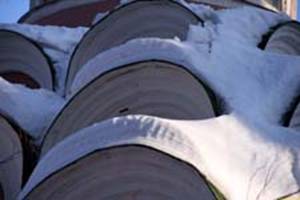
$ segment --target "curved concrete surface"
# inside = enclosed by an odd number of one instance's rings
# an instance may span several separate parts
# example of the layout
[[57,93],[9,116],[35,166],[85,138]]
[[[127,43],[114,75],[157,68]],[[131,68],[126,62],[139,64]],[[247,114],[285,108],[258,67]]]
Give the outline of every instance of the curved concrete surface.
[[[70,199],[82,199],[86,198],[93,199],[117,200],[136,199],[142,200],[159,199],[163,200],[170,199],[176,199],[180,200],[184,199],[195,200],[203,199],[207,200],[211,200],[215,199],[205,180],[196,169],[186,163],[161,152],[145,146],[128,145],[104,149],[89,153],[77,160],[70,163],[51,174],[43,174],[44,179],[29,192],[24,199],[61,199],[65,200]],[[64,153],[56,151],[57,154]],[[37,165],[37,170],[41,166]]]
[[21,189],[23,172],[23,163],[22,146],[17,134],[11,125],[1,116],[0,117],[0,174],[0,200],[3,194],[4,199],[15,199]]
[[290,22],[282,25],[278,27],[275,31],[270,37],[266,45],[265,50],[268,51],[278,53],[293,55],[300,55],[300,24],[297,22]]
[[135,1],[117,9],[101,20],[93,27],[85,35],[74,51],[69,64],[66,81],[66,90],[69,90],[77,72],[91,59],[100,53],[113,47],[123,44],[132,39],[137,38],[153,37],[164,38],[172,38],[177,37],[182,40],[186,39],[188,31],[190,25],[200,23],[201,21],[195,14],[180,4],[169,0],[146,0],[144,1]]
[[143,114],[174,119],[204,119],[214,117],[216,108],[212,92],[190,73],[182,67],[171,63],[155,61],[144,61],[144,62],[129,64],[105,73],[99,76],[79,91],[68,103],[56,118],[46,134],[42,148],[42,156],[55,144],[74,132],[91,124],[117,116],[122,116],[132,114]]
[[2,76],[8,80],[15,83],[25,84],[29,87],[36,88],[40,87],[52,90],[54,82],[54,71],[47,57],[42,51],[35,43],[24,36],[18,33],[12,31],[4,30],[0,30],[0,76]]

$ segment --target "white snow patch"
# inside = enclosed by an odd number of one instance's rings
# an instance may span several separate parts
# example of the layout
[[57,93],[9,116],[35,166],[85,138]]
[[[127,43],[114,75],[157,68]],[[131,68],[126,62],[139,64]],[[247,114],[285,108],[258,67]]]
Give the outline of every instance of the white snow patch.
[[61,142],[44,156],[20,195],[20,200],[39,183],[49,175],[92,152],[109,147],[130,144],[142,144],[160,150],[183,160],[196,167],[226,195],[228,199],[236,200],[247,199],[263,200],[268,199],[276,199],[284,195],[295,192],[299,189],[298,181],[300,177],[299,160],[295,159],[300,156],[300,135],[289,129],[268,127],[261,124],[254,124],[244,121],[242,117],[234,114],[207,120],[184,121],[164,119],[146,116],[131,116],[116,118],[97,124],[82,130]]
[[50,91],[42,89],[30,89],[22,85],[12,84],[8,82],[0,77],[0,100],[1,98],[0,108],[1,112],[7,114],[14,120],[29,134],[34,138],[36,143],[39,143],[42,138],[42,134],[52,121],[57,112],[61,109],[65,102],[61,97]]

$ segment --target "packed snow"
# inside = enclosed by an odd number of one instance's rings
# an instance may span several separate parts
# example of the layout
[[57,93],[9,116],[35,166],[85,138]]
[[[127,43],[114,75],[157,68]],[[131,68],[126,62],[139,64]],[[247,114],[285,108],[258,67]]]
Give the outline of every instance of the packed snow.
[[170,120],[140,115],[115,118],[82,130],[73,136],[63,141],[45,155],[20,195],[20,199],[30,191],[45,178],[51,174],[82,157],[97,150],[119,145],[134,144],[146,145],[164,152],[183,160],[198,168],[211,181],[230,199],[234,200],[249,199],[263,200],[270,199],[275,199],[299,190],[299,180],[300,176],[299,160],[294,159],[300,157],[300,145],[299,134],[288,129],[266,126],[262,123],[252,123],[235,114],[231,114],[212,119],[199,121],[190,121]]
[[[148,145],[187,161],[195,166],[230,199],[236,200],[247,199],[275,199],[300,190],[300,134],[292,129],[281,127],[280,122],[281,118],[294,98],[298,95],[300,83],[300,57],[285,55],[262,51],[256,47],[264,35],[271,27],[290,19],[283,14],[277,14],[255,8],[245,7],[215,11],[208,7],[194,4],[185,4],[205,21],[204,25],[191,25],[186,42],[178,39],[142,38],[129,41],[121,46],[113,48],[96,56],[78,73],[73,84],[69,98],[95,77],[120,65],[147,59],[158,59],[170,61],[183,65],[207,83],[226,104],[226,115],[203,121],[177,121],[144,116],[132,116],[112,119],[83,130],[59,144],[41,160],[41,167],[34,171],[33,175],[23,191],[21,197],[44,178],[45,173],[51,173],[91,151],[109,146],[132,143]],[[0,109],[9,114],[38,141],[43,137],[44,130],[51,122],[56,113],[60,110],[66,100],[61,98],[69,58],[75,46],[87,29],[81,28],[47,27],[27,25],[2,25],[0,27],[21,32],[39,43],[54,62],[58,80],[57,93],[43,90],[32,90],[19,85],[13,85],[0,78],[0,94],[2,98]],[[58,152],[64,152],[63,156],[56,157]],[[104,16],[99,14],[97,20]],[[137,131],[125,131],[129,129]]]
[[1,99],[0,108],[1,112],[9,116],[14,120],[26,131],[34,138],[36,143],[38,144],[42,138],[40,138],[41,133],[43,133],[50,124],[57,112],[61,109],[64,104],[64,99],[52,92],[44,89],[30,89],[22,85],[12,84],[8,82],[0,77],[0,95]]

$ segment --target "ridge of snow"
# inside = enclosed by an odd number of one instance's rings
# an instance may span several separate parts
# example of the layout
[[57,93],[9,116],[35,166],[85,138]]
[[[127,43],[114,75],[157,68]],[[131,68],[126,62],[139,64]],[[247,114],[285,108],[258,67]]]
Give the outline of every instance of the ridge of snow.
[[[60,169],[92,152],[110,147],[131,144],[141,144],[157,149],[187,162],[194,166],[220,189],[231,200],[250,199],[275,199],[287,194],[295,192],[299,189],[298,181],[300,177],[299,160],[295,159],[300,155],[300,135],[292,130],[266,127],[262,124],[255,125],[244,120],[234,113],[216,118],[205,120],[172,120],[140,115],[113,118],[81,130],[77,133],[61,142],[48,152],[40,161],[39,167],[35,169],[28,182],[18,198],[21,199],[46,177]],[[269,137],[264,137],[261,131],[265,132],[264,128],[268,129]],[[286,141],[292,142],[287,147]]]

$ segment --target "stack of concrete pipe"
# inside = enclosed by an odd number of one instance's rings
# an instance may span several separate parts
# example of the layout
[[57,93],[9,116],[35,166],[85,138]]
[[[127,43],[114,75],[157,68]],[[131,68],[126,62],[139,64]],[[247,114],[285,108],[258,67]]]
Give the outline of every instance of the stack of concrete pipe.
[[[91,28],[77,46],[71,58],[66,80],[66,96],[73,96],[56,118],[45,136],[41,150],[41,159],[45,160],[48,153],[54,151],[60,142],[65,142],[78,131],[95,123],[107,120],[114,117],[135,114],[143,114],[173,119],[204,119],[214,117],[217,109],[214,100],[214,95],[211,89],[192,73],[187,66],[183,66],[171,60],[145,60],[138,62],[123,63],[116,67],[102,72],[91,78],[74,93],[70,91],[74,79],[87,62],[100,53],[135,38],[155,37],[166,38],[173,38],[177,36],[184,41],[190,24],[202,23],[201,19],[179,4],[171,1],[137,1],[118,8]],[[69,190],[68,197],[63,194],[52,198],[80,198],[88,195],[92,198],[109,199],[159,199],[174,198],[181,199],[188,196],[190,200],[202,197],[206,199],[216,199],[208,186],[207,181],[197,169],[180,160],[154,148],[150,145],[137,145],[133,142],[125,146],[121,144],[116,146],[100,147],[94,152],[88,150],[84,156],[75,159],[76,163],[66,160],[70,167],[60,167],[55,170],[55,177],[50,173],[43,174],[44,179],[34,183],[22,198],[46,198],[59,193],[60,187],[50,187],[54,190],[47,189],[52,181],[57,182],[62,178],[66,181],[75,183],[62,190]],[[84,181],[84,177],[94,177],[94,181],[81,190],[76,189],[76,184],[73,179]],[[36,169],[43,168],[42,160]],[[147,134],[137,129],[139,135]],[[93,168],[87,168],[83,171],[84,166],[93,166]],[[118,128],[112,124],[108,128]],[[91,133],[86,137],[94,138]],[[82,172],[70,170],[75,168]],[[95,68],[102,68],[96,64]],[[101,134],[97,130],[94,134]],[[128,127],[122,127],[123,131]],[[62,146],[67,147],[70,143]]]
[[[187,196],[191,199],[215,199],[210,184],[197,168],[182,160],[150,145],[130,143],[104,147],[100,147],[95,151],[88,151],[83,155],[71,160],[62,155],[65,150],[60,151],[57,146],[60,142],[67,142],[63,146],[73,148],[71,154],[76,153],[76,148],[70,147],[75,143],[66,141],[77,132],[96,123],[115,117],[136,114],[142,114],[173,119],[203,119],[215,117],[218,110],[215,101],[215,94],[207,85],[186,66],[171,59],[147,59],[137,62],[121,62],[119,66],[103,71],[87,80],[78,91],[72,93],[70,89],[76,76],[88,61],[104,51],[124,43],[132,39],[149,37],[170,38],[178,37],[182,40],[186,39],[189,25],[203,23],[201,19],[176,1],[136,1],[116,9],[92,27],[78,44],[71,58],[66,80],[66,96],[71,96],[69,101],[57,116],[48,130],[39,151],[39,161],[33,173],[19,197],[21,199],[80,199],[86,196],[98,199],[154,199],[176,198],[181,199]],[[25,84],[34,88],[41,88],[53,89],[55,73],[41,49],[35,44],[22,35],[7,31],[2,31],[3,46],[3,57],[14,56],[9,60],[3,59],[3,77],[12,82]],[[22,142],[11,129],[3,135],[6,139],[12,137],[14,145],[3,147],[4,156],[2,160],[14,164],[14,168],[3,165],[10,172],[5,172],[1,182],[2,199],[14,199],[21,190],[23,171]],[[46,6],[41,7],[23,17],[21,21],[26,18],[27,22],[49,14],[44,12],[54,8],[57,15],[42,17],[38,23],[48,23],[47,18],[51,21],[57,18],[64,20],[69,20],[61,15],[70,13],[82,12],[84,1],[73,4],[69,1],[63,6],[58,6],[63,1],[55,1]],[[50,152],[57,150],[55,157],[61,154],[60,158],[65,164],[52,171],[46,171],[43,163]],[[76,19],[76,23],[68,21],[54,23],[61,25],[65,22],[75,26],[82,25],[87,25],[85,20]],[[105,1],[90,1],[95,4],[110,7],[115,6],[116,2],[105,3]],[[133,131],[140,135],[147,134],[149,130],[139,130],[137,126]],[[31,78],[24,82],[16,76],[21,73]],[[78,185],[86,179],[89,183],[84,187]],[[86,138],[94,138],[93,134],[88,134]],[[111,123],[108,128],[118,128]],[[125,125],[121,131],[129,131]],[[43,178],[36,182],[35,176]],[[171,134],[166,132],[161,137]],[[55,167],[54,162],[48,166]],[[23,58],[24,52],[29,55]],[[41,168],[43,174],[38,174]],[[67,7],[72,4],[71,10]],[[104,10],[94,10],[98,12]]]
[[21,142],[16,131],[9,123],[5,118],[1,116],[0,121],[0,126],[1,130],[0,135],[1,139],[0,141],[1,145],[0,146],[1,150],[0,179],[0,199],[12,199],[16,198],[20,190],[22,185],[23,167],[23,151],[22,147]]
[[[19,21],[25,23],[76,26],[90,26],[95,13],[111,11],[108,15],[92,26],[76,47],[70,60],[65,85],[65,96],[69,98],[68,102],[58,114],[47,131],[38,153],[38,162],[27,182],[27,178],[35,163],[36,150],[20,130],[6,112],[0,119],[0,159],[0,199],[15,199],[19,193],[19,199],[150,199],[222,199],[219,193],[197,166],[183,159],[194,150],[177,129],[164,122],[148,119],[128,120],[128,115],[147,115],[164,118],[182,120],[206,119],[218,116],[222,109],[218,103],[218,97],[206,81],[196,74],[188,64],[168,57],[160,57],[135,61],[120,60],[117,66],[104,66],[94,61],[92,68],[99,68],[98,72],[79,85],[78,90],[72,90],[78,74],[85,68],[86,64],[102,52],[137,38],[172,38],[186,39],[189,25],[203,23],[199,17],[179,3],[168,0],[152,0],[137,1],[115,8],[120,2],[116,0],[93,0],[83,1],[57,0],[33,9]],[[11,82],[24,84],[33,88],[45,88],[53,91],[55,73],[48,58],[36,44],[24,36],[4,29],[0,34],[0,75]],[[281,27],[273,33],[266,45],[265,50],[280,51],[285,48],[276,48],[280,45],[281,30],[296,28],[293,34],[297,37],[298,26],[292,23]],[[296,111],[291,120],[290,127],[300,119]],[[177,146],[177,151],[171,148]],[[25,161],[33,165],[28,165]]]
[[[54,146],[47,154],[43,156],[32,175],[30,180],[20,195],[20,199],[81,199],[85,197],[92,199],[187,199],[195,200],[200,199],[208,200],[216,198],[206,179],[199,171],[196,167],[176,156],[172,148],[173,144],[178,147],[177,153],[186,151],[185,139],[181,140],[182,135],[178,130],[158,121],[144,122],[137,118],[129,120],[126,117],[122,118],[105,121],[100,124],[84,129]],[[153,129],[158,129],[163,126],[165,130],[153,133]]]
[[[4,79],[12,83],[21,84],[33,89],[44,88],[44,89],[53,90],[54,84],[54,78],[55,74],[50,60],[38,45],[33,41],[23,35],[13,31],[4,30],[0,30],[0,76]],[[35,165],[37,160],[37,150],[30,137],[25,132],[7,112],[0,111],[0,178],[0,199],[16,199],[17,196],[23,184],[25,184]]]
[[30,175],[37,160],[37,154],[35,146],[31,144],[30,139],[26,133],[11,119],[7,116],[1,115],[0,120],[0,179],[0,199],[6,200],[7,199],[16,199],[20,191],[22,186],[27,182],[29,175]]

